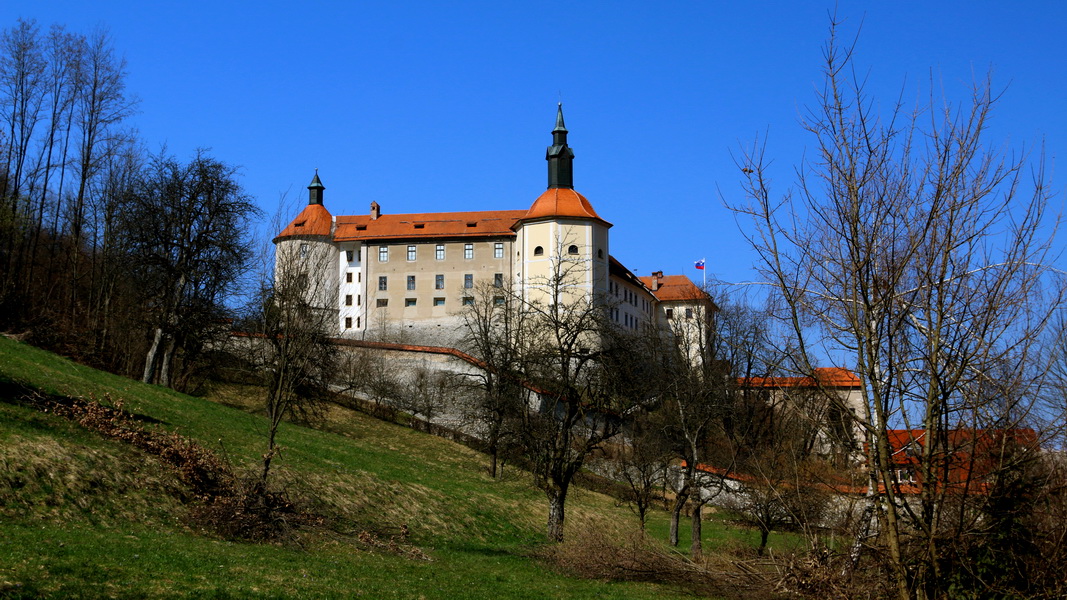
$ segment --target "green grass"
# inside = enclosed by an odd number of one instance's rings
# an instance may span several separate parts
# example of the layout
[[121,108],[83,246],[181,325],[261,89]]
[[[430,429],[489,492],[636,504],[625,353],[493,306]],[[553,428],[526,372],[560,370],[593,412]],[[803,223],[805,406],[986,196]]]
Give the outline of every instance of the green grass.
[[[407,526],[411,541],[431,558],[419,561],[355,544],[353,536],[316,533],[303,536],[298,546],[226,542],[188,522],[183,486],[171,468],[129,446],[95,435],[60,417],[0,401],[0,598],[41,597],[148,597],[261,598],[283,597],[454,598],[679,598],[686,594],[660,585],[579,579],[558,573],[531,556],[542,543],[547,504],[522,473],[512,469],[499,481],[487,477],[485,457],[460,445],[338,408],[329,412],[324,430],[284,423],[278,437],[284,449],[277,461],[277,481],[351,530],[372,529],[385,537]],[[264,446],[264,420],[243,410],[100,372],[0,337],[0,381],[15,381],[46,392],[124,401],[126,409],[162,422],[154,426],[181,433],[224,455],[240,470],[254,469]],[[609,497],[576,488],[568,500],[567,537],[578,541],[591,529],[624,537],[636,527],[636,518]],[[722,525],[711,516],[704,528],[707,549],[755,542],[756,533]],[[666,538],[667,514],[656,512],[648,529],[658,539]],[[224,396],[234,390],[219,390],[217,398],[236,405]]]

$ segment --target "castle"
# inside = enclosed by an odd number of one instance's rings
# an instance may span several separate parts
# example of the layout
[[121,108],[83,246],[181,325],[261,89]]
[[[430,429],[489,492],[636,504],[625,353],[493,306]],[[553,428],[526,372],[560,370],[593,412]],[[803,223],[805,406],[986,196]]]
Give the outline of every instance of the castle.
[[493,300],[503,302],[505,293],[514,293],[529,303],[547,298],[546,285],[564,262],[569,266],[567,286],[568,301],[601,299],[617,327],[633,330],[651,322],[674,330],[715,310],[709,296],[684,275],[664,276],[661,271],[640,279],[609,253],[609,231],[612,226],[573,185],[573,156],[560,104],[547,153],[548,187],[526,210],[391,214],[372,201],[368,215],[332,215],[324,204],[324,186],[316,173],[309,186],[309,204],[275,237],[277,274],[294,258],[304,261],[307,277],[322,291],[316,304],[336,315],[337,335],[350,338],[379,338],[401,336],[408,340],[450,345],[462,327],[465,307],[475,302],[476,294],[499,289]]

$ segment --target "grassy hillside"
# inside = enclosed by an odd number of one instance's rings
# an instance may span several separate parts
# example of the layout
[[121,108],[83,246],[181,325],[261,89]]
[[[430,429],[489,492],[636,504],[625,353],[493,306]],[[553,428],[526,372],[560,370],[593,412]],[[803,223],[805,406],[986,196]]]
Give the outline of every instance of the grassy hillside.
[[[462,446],[349,411],[332,409],[322,430],[285,423],[278,437],[285,450],[276,462],[278,482],[315,509],[337,517],[335,531],[312,531],[285,545],[227,542],[188,519],[189,492],[171,467],[122,442],[106,439],[60,417],[5,401],[0,401],[0,597],[184,597],[565,598],[660,598],[686,595],[676,589],[645,583],[617,583],[574,578],[557,572],[533,557],[541,545],[546,503],[517,470],[498,482],[487,477],[484,457]],[[46,393],[98,398],[107,405],[121,399],[126,409],[155,424],[148,427],[182,433],[228,459],[240,471],[254,468],[264,447],[262,418],[229,405],[247,401],[247,395],[230,388],[214,402],[99,372],[11,340],[0,338],[0,384],[16,382]],[[594,532],[612,539],[630,535],[636,526],[631,513],[607,497],[576,488],[568,504],[567,537],[578,541]],[[706,526],[709,545],[751,543],[753,533]],[[410,532],[396,552],[379,546],[405,530]],[[662,539],[666,516],[656,514],[650,529]],[[375,535],[361,541],[363,530]]]

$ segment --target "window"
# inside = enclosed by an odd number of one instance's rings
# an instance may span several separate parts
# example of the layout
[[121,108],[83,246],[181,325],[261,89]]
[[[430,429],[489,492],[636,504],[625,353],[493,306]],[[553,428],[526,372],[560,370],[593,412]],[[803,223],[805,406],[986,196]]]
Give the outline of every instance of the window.
[[353,276],[352,272],[346,272],[346,283],[352,283],[353,281]]
[[379,262],[388,262],[388,246],[379,246]]
[[435,277],[435,289],[444,289],[444,274],[436,274]]
[[361,317],[357,317],[356,320],[356,328],[359,328],[361,325]]
[[504,252],[504,245],[501,241],[494,244],[494,258],[503,258]]
[[407,290],[414,290],[415,288],[415,276],[410,274],[407,278],[406,284],[407,286]]
[[302,273],[297,276],[296,281],[296,285],[298,289],[305,290],[307,289],[309,284],[308,276],[306,273]]
[[568,248],[568,254],[575,255],[579,254],[578,253],[578,246],[576,245],[570,245]]
[[598,258],[603,259],[603,251],[602,249],[598,249],[597,254],[598,254]]
[[406,298],[405,301],[405,307],[412,307],[416,306],[416,298]]
[[407,261],[416,261],[416,246],[410,244],[407,248]]
[[346,253],[346,258],[347,262],[353,262],[354,256],[354,252],[351,250],[347,250]]
[[473,274],[464,274],[464,288],[469,289],[473,288]]
[[345,320],[345,328],[347,329],[351,329],[352,327],[352,318],[350,317],[346,317]]
[[445,260],[445,244],[437,244],[435,250],[435,256],[436,260]]
[[358,272],[357,275],[357,282],[361,282],[361,272]]
[[303,259],[307,257],[309,252],[309,243],[301,243],[299,247],[299,257]]
[[361,295],[357,295],[357,306],[361,306]]
[[686,308],[685,311],[685,318],[688,319],[692,319],[693,315],[693,312],[691,308]]
[[345,305],[348,306],[352,306],[353,296],[351,295],[346,295],[345,298]]
[[387,307],[388,305],[388,299],[377,299],[376,302],[376,306],[379,308]]
[[673,319],[673,309],[669,308],[667,308],[665,312],[666,312],[666,318],[669,319]]
[[493,285],[498,288],[503,287],[503,273],[494,273],[494,281]]
[[464,296],[462,299],[462,304],[465,306],[472,306],[474,303],[474,298],[470,296]]
[[504,303],[504,297],[502,296],[494,296],[493,301],[494,305],[503,305]]
[[474,255],[474,247],[473,243],[464,243],[464,259],[473,259]]
[[444,306],[445,304],[445,298],[441,297],[435,297],[433,300],[433,306]]
[[387,291],[387,276],[379,276],[378,281],[378,287],[379,291]]
[[544,253],[543,247],[539,246],[536,246],[534,250],[534,255],[537,256],[542,256]]

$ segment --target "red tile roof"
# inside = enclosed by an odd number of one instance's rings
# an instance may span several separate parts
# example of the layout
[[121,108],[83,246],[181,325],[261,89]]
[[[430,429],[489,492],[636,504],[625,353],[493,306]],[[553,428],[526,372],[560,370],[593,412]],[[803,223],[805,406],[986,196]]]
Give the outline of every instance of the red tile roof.
[[[710,300],[710,296],[702,290],[685,275],[668,275],[658,277],[658,289],[652,292],[659,301]],[[653,276],[643,276],[638,278],[649,290],[653,290]]]
[[612,225],[599,217],[588,200],[581,194],[572,189],[560,188],[550,188],[537,198],[524,216],[522,220],[531,220],[555,217],[564,217],[590,219],[594,219],[610,227]]
[[515,236],[512,226],[526,213],[521,210],[402,214],[382,214],[375,220],[370,215],[338,216],[334,241],[444,238],[485,237]]
[[815,378],[807,377],[762,377],[742,378],[738,380],[739,384],[746,387],[794,388],[839,387],[857,387],[861,386],[861,381],[851,370],[835,367],[830,368],[815,368]]
[[289,225],[278,234],[277,238],[308,235],[315,236],[329,236],[331,232],[332,216],[324,206],[319,204],[308,204],[294,219]]

